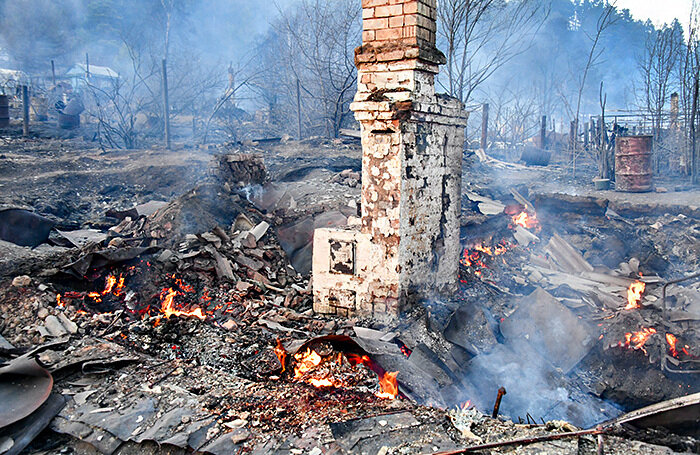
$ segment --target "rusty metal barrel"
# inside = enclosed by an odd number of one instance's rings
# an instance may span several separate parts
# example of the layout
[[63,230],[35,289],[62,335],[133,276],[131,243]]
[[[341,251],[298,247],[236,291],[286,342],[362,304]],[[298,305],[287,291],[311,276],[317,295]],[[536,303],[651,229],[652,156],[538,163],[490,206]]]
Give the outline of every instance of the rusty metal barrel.
[[0,128],[4,128],[8,127],[10,122],[9,109],[9,97],[6,95],[0,95]]
[[616,137],[615,166],[615,190],[625,192],[648,192],[652,190],[652,152],[653,136],[647,135],[639,135],[635,136]]

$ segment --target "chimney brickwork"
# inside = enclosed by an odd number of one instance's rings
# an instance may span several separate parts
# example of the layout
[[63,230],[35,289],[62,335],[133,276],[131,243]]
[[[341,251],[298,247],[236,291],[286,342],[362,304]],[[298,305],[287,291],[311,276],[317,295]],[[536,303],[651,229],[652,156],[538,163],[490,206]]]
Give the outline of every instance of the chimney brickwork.
[[317,229],[314,236],[313,267],[314,309],[317,313],[328,313],[348,316],[395,317],[415,299],[450,290],[456,285],[460,250],[459,237],[459,220],[461,208],[461,166],[466,116],[459,100],[435,94],[434,81],[439,65],[445,62],[444,55],[435,48],[436,18],[436,0],[363,0],[363,44],[356,49],[355,61],[358,68],[358,90],[351,107],[361,127],[362,145],[362,217],[356,224],[345,229]]

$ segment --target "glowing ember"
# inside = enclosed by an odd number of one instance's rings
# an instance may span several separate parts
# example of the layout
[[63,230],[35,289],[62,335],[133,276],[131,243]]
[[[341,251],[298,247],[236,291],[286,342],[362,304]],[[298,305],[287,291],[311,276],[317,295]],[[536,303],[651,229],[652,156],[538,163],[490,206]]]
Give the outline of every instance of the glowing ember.
[[319,388],[326,387],[334,387],[337,385],[331,380],[326,378],[320,379],[314,378],[310,378],[306,381],[315,387]]
[[642,294],[645,289],[645,283],[640,281],[636,281],[629,286],[627,293],[627,304],[624,309],[627,310],[636,309],[641,307],[640,303]]
[[630,348],[637,350],[642,350],[646,354],[648,353],[644,348],[644,346],[650,336],[658,332],[653,328],[642,328],[640,331],[631,333],[626,333],[624,343],[619,341],[618,346]]
[[676,336],[670,333],[665,333],[666,340],[669,345],[669,351],[673,357],[679,357],[679,351],[686,355],[690,355],[688,351],[689,346],[685,346],[679,350],[677,348],[677,340]]
[[299,352],[294,355],[295,362],[294,377],[293,379],[299,379],[311,370],[321,364],[322,359],[320,355],[314,351],[309,348],[304,352]]
[[376,394],[378,397],[388,399],[395,399],[398,394],[397,376],[399,372],[397,371],[395,372],[386,372],[379,380],[381,391]]
[[[337,364],[342,366],[344,357],[354,368],[358,365],[363,365],[369,369],[376,372],[376,367],[368,355],[361,355],[353,353],[339,353],[332,358],[324,358],[312,349],[308,348],[304,351],[293,355],[295,364],[293,380],[306,382],[318,388],[331,387],[339,388],[349,386],[342,380],[334,377],[326,371],[323,372],[324,377],[312,377],[319,374],[313,370],[320,366]],[[395,399],[398,395],[398,387],[396,378],[399,372],[384,372],[380,369],[383,373],[378,373],[379,379],[380,391],[374,394],[378,397],[384,399]],[[276,347],[275,353],[279,355]]]
[[174,297],[178,295],[178,292],[171,288],[166,288],[161,293],[161,312],[168,318],[173,315],[175,316],[194,317],[204,321],[206,318],[201,308],[197,308],[187,311],[176,309],[174,303]]

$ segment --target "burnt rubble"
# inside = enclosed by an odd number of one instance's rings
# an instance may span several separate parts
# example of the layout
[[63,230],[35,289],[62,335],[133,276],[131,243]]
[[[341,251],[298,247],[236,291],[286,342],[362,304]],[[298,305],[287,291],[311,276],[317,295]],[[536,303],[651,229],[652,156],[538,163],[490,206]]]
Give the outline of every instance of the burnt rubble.
[[[183,118],[169,107],[167,61],[162,60],[164,148],[128,151],[107,149],[115,141],[101,116],[92,140],[73,105],[60,104],[58,124],[73,131],[63,140],[46,125],[28,134],[27,87],[23,87],[24,133],[0,136],[0,454],[21,453],[321,454],[496,453],[700,453],[700,274],[700,191],[652,175],[651,136],[618,139],[628,153],[616,153],[616,191],[607,190],[611,180],[598,178],[591,153],[577,160],[576,137],[571,137],[572,172],[566,155],[545,150],[546,118],[537,150],[522,158],[535,168],[502,161],[488,155],[488,105],[484,106],[481,149],[465,148],[468,113],[460,100],[435,93],[438,68],[448,60],[436,47],[438,5],[435,0],[363,0],[362,45],[355,50],[358,92],[350,106],[361,129],[344,138],[292,140],[287,136],[207,144],[207,134],[221,138],[217,111],[234,109],[235,73],[229,68],[229,87],[207,121],[201,145],[176,140]],[[296,79],[298,134],[302,137],[301,82]],[[125,148],[137,147],[140,136],[125,135]],[[332,135],[346,125],[341,114]],[[335,111],[345,110],[344,93]],[[192,138],[198,125],[192,116]]]
[[[598,200],[547,192],[501,178],[499,186],[488,183],[493,170],[483,169],[485,179],[465,183],[466,198],[473,202],[463,204],[461,286],[453,299],[428,299],[403,317],[399,324],[387,325],[374,320],[313,315],[308,275],[298,273],[281,244],[282,235],[297,238],[296,251],[308,245],[303,229],[289,229],[301,220],[323,217],[323,208],[338,211],[337,223],[345,223],[349,186],[335,177],[348,167],[322,163],[313,176],[289,177],[282,184],[286,194],[301,195],[307,178],[329,188],[336,198],[302,205],[277,201],[275,209],[263,210],[254,202],[280,190],[274,186],[279,170],[259,185],[232,186],[216,174],[172,200],[133,208],[119,208],[83,231],[62,230],[49,236],[49,244],[35,249],[7,246],[17,252],[9,264],[32,264],[18,275],[9,267],[0,289],[3,345],[0,349],[6,362],[33,356],[54,380],[53,393],[65,398],[44,414],[42,438],[35,438],[31,451],[56,450],[59,446],[90,447],[91,453],[123,453],[126,450],[158,452],[158,446],[201,453],[258,453],[454,452],[464,447],[526,439],[528,450],[597,451],[598,433],[577,434],[625,411],[698,392],[696,375],[698,281],[686,281],[666,287],[666,310],[662,306],[663,283],[697,269],[697,243],[682,240],[698,235],[698,222],[689,206],[663,204],[673,214],[636,216],[634,210],[619,210],[622,204],[643,212],[642,206],[611,192]],[[691,437],[627,423],[599,430],[604,433],[604,447],[634,453],[698,450]],[[294,142],[271,147],[263,159],[271,163],[266,169],[289,169],[290,158],[305,146]],[[645,282],[638,308],[625,310],[630,283]],[[396,371],[397,392],[395,400],[379,396],[384,391],[381,380]],[[351,157],[358,153],[350,144],[316,143],[334,153]],[[625,334],[653,327],[656,331],[641,344]],[[499,387],[505,388],[498,419],[490,416]],[[513,220],[524,212],[537,222],[523,226]],[[666,332],[677,336],[676,355],[665,338]],[[465,161],[465,166],[484,167],[475,156]],[[306,361],[310,368],[297,378],[296,368]],[[329,380],[334,384],[317,388],[312,380]],[[53,254],[36,261],[42,247]],[[233,155],[236,163],[244,162],[245,155]],[[506,453],[519,445],[494,449]],[[318,355],[318,363],[300,354]],[[544,435],[566,439],[538,440]]]

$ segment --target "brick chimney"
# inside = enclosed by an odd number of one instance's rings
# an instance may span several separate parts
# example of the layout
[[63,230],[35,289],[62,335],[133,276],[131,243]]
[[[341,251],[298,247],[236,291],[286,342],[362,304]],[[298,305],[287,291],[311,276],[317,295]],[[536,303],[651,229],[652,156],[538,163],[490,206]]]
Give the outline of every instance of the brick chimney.
[[460,101],[434,93],[434,78],[446,57],[435,47],[436,19],[436,0],[363,0],[363,44],[355,50],[358,70],[358,91],[351,106],[361,127],[363,156],[362,161],[362,216],[357,225],[342,229],[317,229],[314,238],[313,266],[314,310],[318,313],[330,313],[351,316],[396,317],[416,300],[452,290],[456,287],[460,249],[459,238],[459,220],[461,208],[461,164],[466,118]]

